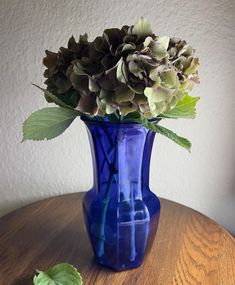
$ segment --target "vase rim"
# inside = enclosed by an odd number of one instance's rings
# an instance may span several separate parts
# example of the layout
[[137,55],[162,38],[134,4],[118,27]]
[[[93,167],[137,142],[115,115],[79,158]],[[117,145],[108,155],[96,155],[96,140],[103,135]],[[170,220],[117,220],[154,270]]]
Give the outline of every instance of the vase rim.
[[92,119],[87,116],[84,115],[80,117],[82,121],[86,124],[93,125],[101,125],[117,127],[124,127],[129,128],[131,127],[136,128],[146,128],[145,126],[140,123],[131,121],[116,122],[108,121],[101,121],[97,120],[97,121]]

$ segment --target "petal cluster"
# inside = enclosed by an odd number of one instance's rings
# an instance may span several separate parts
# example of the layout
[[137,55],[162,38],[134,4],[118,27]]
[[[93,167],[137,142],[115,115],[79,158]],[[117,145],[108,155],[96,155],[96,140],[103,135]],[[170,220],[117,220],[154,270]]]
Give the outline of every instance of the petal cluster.
[[105,30],[102,36],[97,37],[94,41],[89,42],[86,34],[80,37],[77,43],[73,37],[69,40],[67,48],[62,48],[56,53],[47,51],[43,62],[46,67],[45,73],[47,89],[65,103],[85,114],[93,116],[103,116],[114,113],[124,116],[132,112],[137,112],[148,119],[152,118],[169,111],[185,96],[185,91],[191,90],[194,84],[199,82],[198,72],[199,60],[194,56],[195,50],[182,39],[156,36],[151,29],[150,23],[142,17],[134,26],[124,26],[120,29],[114,28]]

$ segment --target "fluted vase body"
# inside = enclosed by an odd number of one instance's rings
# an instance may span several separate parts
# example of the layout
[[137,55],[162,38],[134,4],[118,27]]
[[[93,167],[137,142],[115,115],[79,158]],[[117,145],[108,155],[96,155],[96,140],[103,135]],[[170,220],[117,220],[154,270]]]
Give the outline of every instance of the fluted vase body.
[[93,121],[86,118],[82,118],[87,127],[93,162],[93,169],[94,183],[92,189],[85,194],[83,201],[83,207],[85,220],[87,229],[93,249],[95,258],[98,263],[118,271],[132,268],[140,266],[147,251],[150,250],[157,229],[160,212],[160,204],[159,200],[149,188],[149,169],[152,146],[155,134],[140,124],[136,123],[118,123]]

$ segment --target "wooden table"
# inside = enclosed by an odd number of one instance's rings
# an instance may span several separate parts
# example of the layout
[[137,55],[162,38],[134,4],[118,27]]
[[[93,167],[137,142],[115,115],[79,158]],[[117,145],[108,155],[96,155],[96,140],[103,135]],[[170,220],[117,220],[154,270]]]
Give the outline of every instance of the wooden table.
[[68,262],[76,266],[83,276],[85,285],[165,285],[175,284],[235,285],[235,241],[231,235],[213,221],[201,214],[189,208],[161,198],[162,209],[159,228],[153,247],[151,251],[140,268],[122,272],[114,272],[95,264],[92,257],[92,252],[84,225],[81,205],[82,193],[76,193],[52,198],[34,203],[11,213],[0,219],[0,285],[32,285],[32,279],[35,268],[43,270],[55,264],[62,262]]

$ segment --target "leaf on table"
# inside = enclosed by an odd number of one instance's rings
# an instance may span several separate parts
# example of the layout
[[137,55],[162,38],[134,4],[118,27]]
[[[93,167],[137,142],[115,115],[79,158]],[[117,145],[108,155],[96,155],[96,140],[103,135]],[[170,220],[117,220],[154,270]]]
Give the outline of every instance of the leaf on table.
[[39,274],[34,276],[33,281],[34,285],[82,285],[83,283],[82,278],[80,274],[75,267],[67,263],[62,263],[56,265],[48,270],[44,272],[42,271],[37,271],[38,273]]

